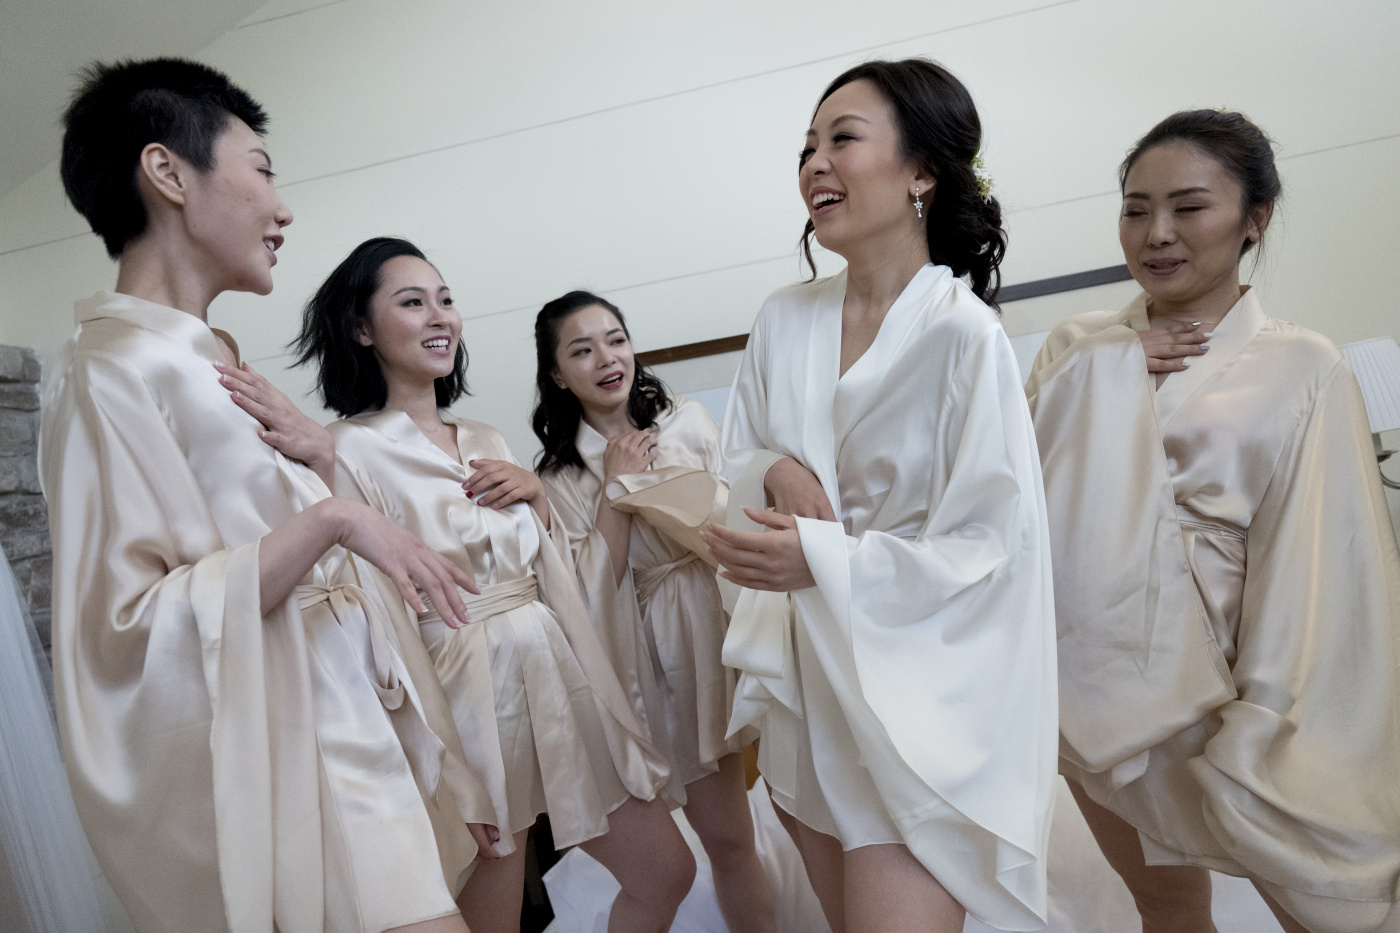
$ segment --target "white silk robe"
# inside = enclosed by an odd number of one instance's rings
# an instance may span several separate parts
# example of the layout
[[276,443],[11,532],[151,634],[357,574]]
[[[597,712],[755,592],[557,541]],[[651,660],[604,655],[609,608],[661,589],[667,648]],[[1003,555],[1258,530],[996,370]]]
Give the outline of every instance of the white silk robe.
[[1148,328],[1145,295],[1123,310],[1070,317],[1050,334],[1026,384],[1043,459],[1052,535],[1059,633],[1063,773],[1138,829],[1149,863],[1192,863],[1258,879],[1311,930],[1340,931],[1400,928],[1395,902],[1400,871],[1400,564],[1377,474],[1363,401],[1353,375],[1332,343],[1316,334],[1266,316],[1254,294],[1247,291],[1216,328],[1208,352],[1156,390],[1135,331]]
[[778,804],[809,826],[838,837],[845,848],[901,842],[972,915],[1003,930],[1031,930],[1043,925],[1046,912],[1046,855],[1055,770],[1056,696],[1051,572],[1038,458],[1011,347],[995,315],[945,268],[929,264],[919,271],[887,314],[870,349],[838,380],[845,274],[780,290],[768,299],[757,319],[735,385],[723,435],[731,485],[730,527],[745,525],[737,506],[764,507],[763,475],[776,458],[791,457],[816,474],[839,521],[797,520],[803,550],[817,585],[790,595],[740,591],[725,645],[725,660],[742,671],[731,729],[751,722],[760,729],[759,764]]
[[633,513],[626,576],[617,584],[607,543],[594,524],[603,489],[605,438],[582,422],[575,441],[585,467],[566,467],[542,477],[572,548],[581,590],[618,673],[636,680],[629,691],[640,700],[655,744],[667,754],[673,772],[666,796],[679,805],[686,801],[685,785],[718,770],[720,758],[738,751],[753,737],[747,734],[726,738],[735,682],[734,672],[722,665],[721,649],[727,622],[710,559],[698,531],[710,518],[723,522],[727,493],[718,427],[701,404],[681,397],[656,420],[657,455],[652,470],[618,477],[606,492],[616,508]]
[[556,516],[547,532],[532,508],[523,501],[498,510],[468,500],[462,485],[474,469],[463,465],[480,458],[516,462],[502,436],[490,426],[440,412],[456,429],[460,464],[428,440],[404,412],[388,409],[336,422],[331,427],[338,453],[336,494],[359,499],[408,528],[474,578],[483,594],[462,594],[473,620],[460,630],[449,629],[434,610],[420,618],[418,627],[450,707],[471,768],[483,779],[490,795],[490,809],[473,820],[497,825],[503,836],[498,851],[511,851],[510,835],[530,827],[540,813],[549,812],[556,846],[570,846],[608,832],[608,814],[631,796],[650,801],[667,782],[667,766],[635,719],[578,594],[562,528]]
[[258,422],[234,405],[211,363],[222,359],[214,331],[192,315],[127,296],[102,293],[77,305],[77,331],[54,375],[43,416],[41,463],[54,546],[53,651],[58,718],[74,799],[94,851],[137,928],[148,933],[229,930],[239,933],[370,933],[456,912],[450,890],[476,853],[454,804],[466,770],[445,709],[426,709],[442,736],[430,732],[387,619],[403,602],[377,571],[337,547],[325,556],[291,596],[265,617],[260,610],[259,542],[263,535],[330,493],[312,471],[285,459],[257,438]]

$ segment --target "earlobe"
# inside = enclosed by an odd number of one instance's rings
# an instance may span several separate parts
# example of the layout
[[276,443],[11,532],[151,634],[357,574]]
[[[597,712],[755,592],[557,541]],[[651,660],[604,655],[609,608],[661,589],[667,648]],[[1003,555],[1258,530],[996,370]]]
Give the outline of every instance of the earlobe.
[[356,324],[355,333],[355,338],[358,344],[365,347],[373,347],[373,342],[372,338],[368,331],[366,323],[363,320]]

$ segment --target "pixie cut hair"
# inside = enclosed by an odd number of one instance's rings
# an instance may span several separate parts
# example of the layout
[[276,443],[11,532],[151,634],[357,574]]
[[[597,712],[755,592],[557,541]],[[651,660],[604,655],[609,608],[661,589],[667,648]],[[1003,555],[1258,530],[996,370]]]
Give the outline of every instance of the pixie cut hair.
[[61,159],[61,175],[67,198],[103,241],[110,258],[119,258],[127,244],[146,230],[147,215],[137,181],[140,154],[148,144],[161,143],[203,173],[214,166],[214,146],[234,117],[244,121],[259,137],[265,133],[268,119],[263,107],[220,72],[202,64],[181,59],[163,58],[91,65],[81,73],[81,83],[63,116],[65,129]]
[[[428,261],[422,251],[405,239],[378,236],[360,244],[338,265],[304,307],[301,329],[293,344],[297,366],[316,363],[318,392],[325,406],[345,417],[382,409],[387,402],[388,388],[374,350],[359,343],[358,336],[370,319],[372,298],[381,286],[381,269],[391,260],[404,255]],[[468,357],[463,343],[459,339],[452,374],[433,380],[437,407],[446,408],[468,393],[466,374]]]

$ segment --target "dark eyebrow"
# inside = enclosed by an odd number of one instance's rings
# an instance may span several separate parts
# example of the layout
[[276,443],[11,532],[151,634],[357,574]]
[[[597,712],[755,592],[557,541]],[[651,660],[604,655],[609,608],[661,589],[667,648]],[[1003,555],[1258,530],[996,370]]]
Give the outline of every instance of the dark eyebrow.
[[[1167,196],[1170,199],[1181,197],[1192,194],[1205,193],[1211,193],[1209,188],[1204,186],[1196,186],[1190,188],[1180,189],[1169,193]],[[1131,192],[1124,195],[1124,199],[1140,199],[1145,200],[1149,199],[1149,195],[1139,192]]]
[[426,290],[418,286],[406,286],[393,292],[390,297],[394,297],[402,293],[412,291],[422,293],[426,293]]
[[255,147],[249,150],[250,153],[254,153],[262,155],[267,162],[269,167],[273,164],[269,154],[264,149]]
[[[576,343],[587,342],[592,338],[584,336],[569,341],[569,347]],[[623,333],[622,328],[613,328],[604,334],[605,337],[619,333]]]
[[[870,121],[856,114],[844,114],[831,122],[831,127],[835,127],[843,122],[853,120],[868,124]],[[808,136],[816,136],[816,131],[810,127],[806,134]]]

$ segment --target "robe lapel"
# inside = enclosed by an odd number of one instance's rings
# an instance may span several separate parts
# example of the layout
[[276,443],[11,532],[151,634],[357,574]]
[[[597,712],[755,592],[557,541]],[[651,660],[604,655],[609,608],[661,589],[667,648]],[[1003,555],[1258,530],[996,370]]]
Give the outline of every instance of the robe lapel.
[[821,291],[817,306],[810,322],[808,360],[806,374],[794,372],[794,377],[805,378],[805,391],[797,391],[804,413],[802,448],[807,460],[805,464],[820,481],[837,515],[842,514],[837,485],[832,414],[840,363],[842,310],[848,273],[844,270],[828,281]]
[[[880,387],[893,365],[913,336],[928,307],[942,299],[952,285],[953,277],[949,267],[929,263],[922,267],[888,311],[870,347],[837,382],[834,393],[832,418],[837,459],[845,439],[860,420],[881,398]],[[839,326],[838,322],[838,362],[839,358]]]
[[1164,430],[1186,400],[1244,349],[1262,327],[1266,316],[1252,290],[1247,287],[1243,295],[1219,323],[1210,341],[1210,350],[1203,356],[1193,358],[1190,368],[1184,372],[1174,373],[1165,380],[1153,397],[1159,427]]

